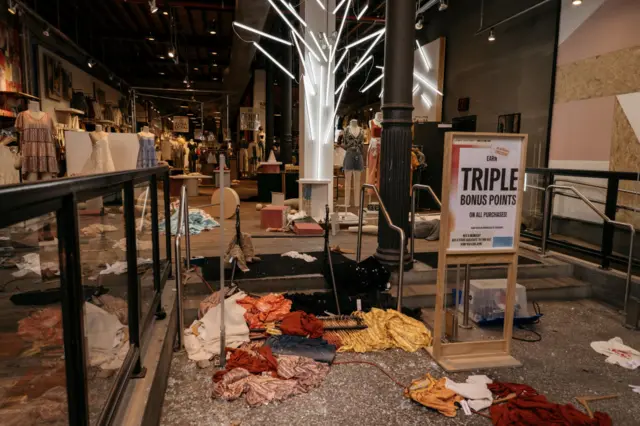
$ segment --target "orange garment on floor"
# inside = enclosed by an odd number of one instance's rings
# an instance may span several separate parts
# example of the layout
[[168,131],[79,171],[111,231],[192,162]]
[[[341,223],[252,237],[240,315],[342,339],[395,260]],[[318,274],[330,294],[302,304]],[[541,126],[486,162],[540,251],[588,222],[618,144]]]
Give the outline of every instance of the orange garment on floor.
[[250,329],[264,328],[265,323],[274,322],[282,319],[286,314],[290,312],[292,302],[282,295],[271,294],[259,298],[255,298],[248,296],[236,302],[241,305],[246,311],[244,316]]
[[430,374],[426,374],[423,378],[412,381],[411,385],[404,392],[405,396],[425,406],[436,410],[447,417],[455,417],[457,408],[455,403],[463,400],[463,398],[445,386],[446,378],[442,378],[438,380],[434,379]]
[[266,346],[262,346],[256,351],[252,351],[240,349],[227,349],[231,354],[225,366],[226,369],[216,372],[213,377],[214,382],[220,381],[225,374],[235,368],[243,368],[253,374],[272,371],[274,377],[277,377],[278,362],[273,355],[270,347]]
[[295,311],[285,315],[280,325],[280,329],[284,335],[290,335],[314,338],[318,338],[322,337],[324,330],[323,323],[312,314],[308,314],[302,311]]

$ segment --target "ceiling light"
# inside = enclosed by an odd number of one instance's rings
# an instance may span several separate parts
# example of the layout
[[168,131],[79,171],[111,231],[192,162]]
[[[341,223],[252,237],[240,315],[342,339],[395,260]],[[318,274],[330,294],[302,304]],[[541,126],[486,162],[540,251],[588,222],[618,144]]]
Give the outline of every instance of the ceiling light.
[[156,4],[156,0],[149,0],[149,6],[151,14],[153,14],[157,12],[158,10],[158,8]]
[[95,60],[94,60],[90,58],[89,60],[88,58],[87,64],[89,68],[93,68],[94,67],[96,63]]
[[490,33],[488,37],[488,41],[491,42],[495,41],[496,39],[494,32],[493,28],[492,30],[491,28]]
[[158,57],[160,58],[158,59],[164,60],[165,58],[166,57],[162,55]]
[[[281,43],[287,45],[291,46],[292,44],[290,42],[280,38],[271,35],[243,24],[237,22],[233,22],[233,25],[257,34],[270,39]],[[216,52],[212,52],[213,56],[218,54]]]
[[320,62],[320,59],[316,53],[300,34],[296,29],[289,21],[285,16],[281,10],[277,7],[273,0],[267,0],[271,6],[278,14],[282,20],[283,20],[293,33],[305,46],[318,62]]
[[367,3],[361,10],[357,17],[356,17],[358,21],[360,20],[368,8],[369,4]]
[[342,0],[335,8],[332,13],[335,15],[338,10],[342,7],[347,0]]
[[189,81],[186,76],[183,81],[184,84],[188,84],[189,82]]
[[163,11],[163,15],[168,16],[169,14],[169,12],[167,11]]
[[373,111],[373,108],[369,108],[369,111]]
[[165,75],[165,72],[159,72],[159,75]]
[[194,71],[198,71],[200,69],[198,67],[194,67],[193,69]]
[[189,107],[187,103],[185,102],[183,102],[180,106],[180,108],[184,109],[188,109]]
[[214,62],[213,64],[212,62],[212,67],[217,67],[218,65],[218,64]]
[[446,0],[440,0],[440,2],[438,10],[441,12],[447,10],[448,6]]
[[13,2],[14,1],[9,0],[9,4],[8,9],[9,12],[14,15],[16,14],[18,9],[18,5]]
[[152,34],[150,34],[145,38],[149,41],[155,41],[155,39]]
[[45,37],[49,37],[50,35],[50,27],[47,27],[42,33]]
[[370,89],[373,86],[381,80],[384,76],[384,74],[382,74],[375,79],[368,85],[363,89],[359,92],[363,93]]
[[416,30],[420,30],[423,28],[424,22],[424,16],[421,14],[420,13],[417,17],[415,24],[415,28]]
[[380,30],[368,35],[365,37],[354,42],[350,44],[344,48],[349,49],[360,44],[385,32],[384,28]]
[[211,54],[213,55],[217,55],[218,53],[214,51],[212,51]]
[[174,46],[170,47],[167,54],[169,58],[174,58],[176,53]]
[[253,41],[253,45],[258,49],[266,56],[275,64],[286,74],[293,80],[295,79],[295,78],[292,73],[288,70],[281,64],[263,48],[257,43]]
[[322,0],[316,0],[316,1],[322,9],[322,10],[326,10],[326,9],[323,3],[322,4]]
[[216,33],[216,31],[212,29],[208,32],[212,35],[215,35]]
[[581,5],[582,4],[582,0],[573,0],[572,3],[572,5],[577,6]]
[[219,79],[217,77],[213,77],[213,80],[216,81]]

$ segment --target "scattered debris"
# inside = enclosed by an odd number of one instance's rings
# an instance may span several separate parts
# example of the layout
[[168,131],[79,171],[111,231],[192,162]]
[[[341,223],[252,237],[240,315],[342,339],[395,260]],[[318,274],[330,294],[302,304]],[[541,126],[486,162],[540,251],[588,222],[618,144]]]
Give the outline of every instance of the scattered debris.
[[597,352],[603,355],[607,355],[606,362],[612,364],[617,364],[627,369],[634,370],[640,366],[640,352],[639,352],[628,346],[624,345],[622,339],[619,337],[615,337],[607,341],[599,341],[591,342],[591,347]]
[[317,260],[318,259],[314,257],[306,254],[302,254],[296,251],[289,251],[291,252],[284,253],[280,256],[285,257],[290,257],[296,259],[300,259],[306,261],[307,263],[311,263]]
[[81,229],[81,232],[83,236],[91,237],[95,237],[99,235],[103,235],[104,233],[109,232],[117,231],[118,228],[112,225],[96,224],[92,224],[88,226]]

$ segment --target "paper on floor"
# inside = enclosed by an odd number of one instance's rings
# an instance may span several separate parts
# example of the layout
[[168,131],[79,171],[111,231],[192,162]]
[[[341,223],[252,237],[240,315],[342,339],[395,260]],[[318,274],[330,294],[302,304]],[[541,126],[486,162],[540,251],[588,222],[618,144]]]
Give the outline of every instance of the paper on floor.
[[634,370],[640,366],[640,352],[639,352],[628,346],[624,345],[622,339],[619,337],[615,337],[607,341],[599,341],[591,342],[591,347],[597,352],[603,355],[607,355],[606,361],[607,363],[616,364],[628,369]]
[[290,257],[296,259],[300,259],[306,261],[307,263],[311,263],[317,260],[318,259],[314,257],[306,254],[302,254],[296,251],[289,251],[291,252],[284,253],[280,256],[283,257]]

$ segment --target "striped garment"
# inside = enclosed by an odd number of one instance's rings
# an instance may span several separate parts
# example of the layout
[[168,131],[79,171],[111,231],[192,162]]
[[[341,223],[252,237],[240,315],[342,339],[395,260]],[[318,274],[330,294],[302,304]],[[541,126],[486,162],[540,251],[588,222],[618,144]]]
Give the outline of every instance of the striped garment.
[[55,132],[53,121],[48,113],[44,113],[40,119],[36,119],[32,116],[31,112],[27,110],[19,114],[16,121],[16,127],[20,132],[20,146],[22,157],[22,173],[53,173],[57,174],[59,171],[54,138]]

